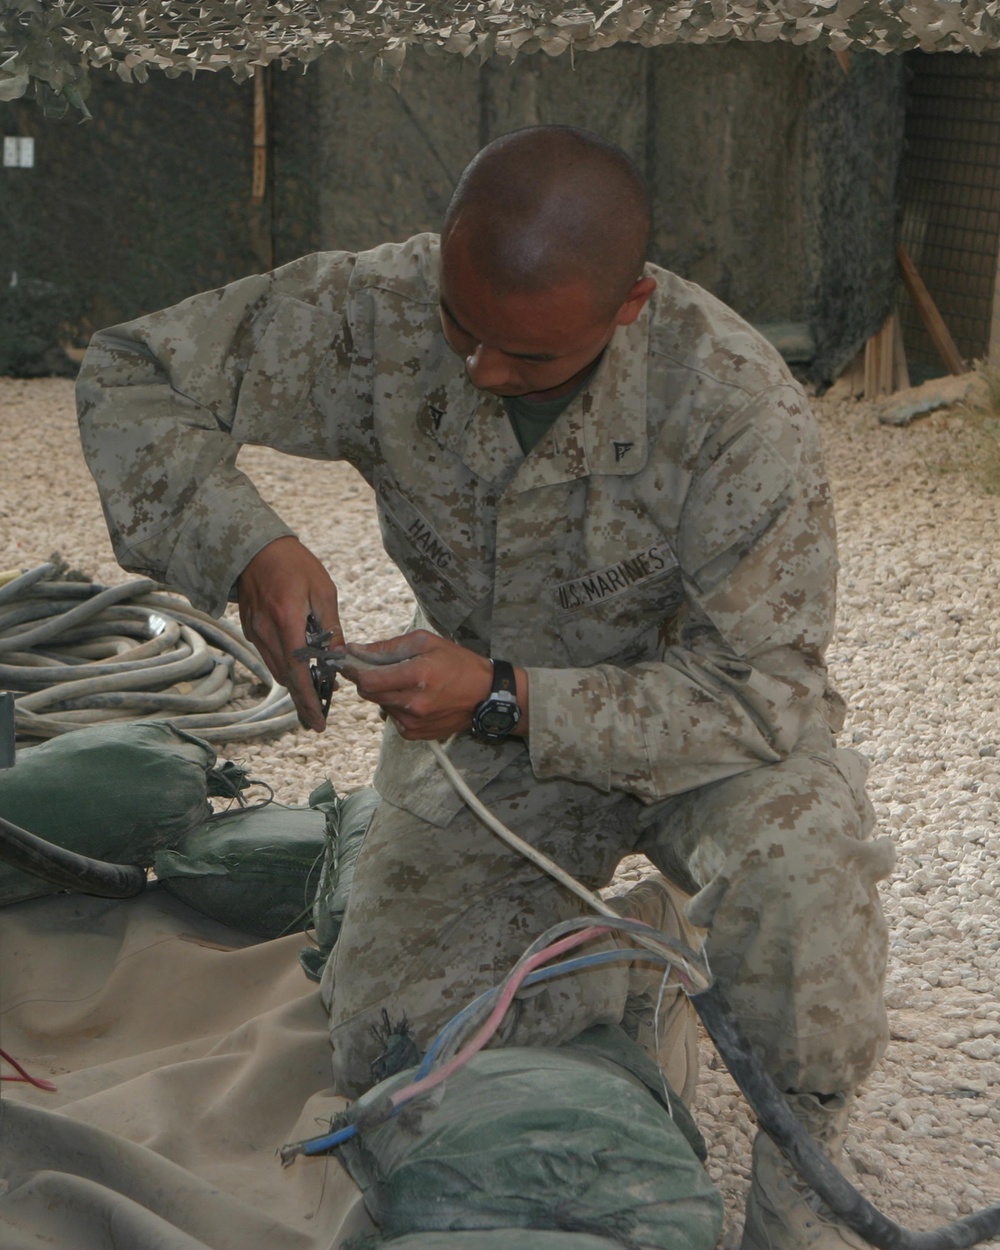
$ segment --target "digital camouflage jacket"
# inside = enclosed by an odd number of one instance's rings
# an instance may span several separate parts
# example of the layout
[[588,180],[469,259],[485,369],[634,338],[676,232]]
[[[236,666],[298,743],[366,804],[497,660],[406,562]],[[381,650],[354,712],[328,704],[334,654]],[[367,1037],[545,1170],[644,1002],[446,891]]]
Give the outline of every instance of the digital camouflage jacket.
[[[530,758],[536,777],[583,779],[602,791],[621,788],[648,802],[784,758],[822,707],[827,678],[822,657],[833,627],[836,574],[835,530],[817,430],[803,395],[775,351],[733,312],[699,288],[651,265],[658,287],[636,323],[619,328],[586,386],[529,455],[523,456],[499,398],[474,389],[438,325],[437,237],[427,234],[359,254],[319,253],[96,335],[84,361],[78,391],[83,448],[99,487],[118,558],[124,567],[165,581],[214,614],[222,611],[240,572],[261,547],[290,531],[233,464],[241,443],[261,444],[303,457],[349,460],[373,486],[385,548],[413,589],[425,624],[462,644],[528,669],[531,707]],[[434,821],[445,821],[459,804],[421,743],[403,743],[390,725],[376,782],[385,797]],[[465,735],[448,748],[474,787],[493,777],[525,744],[484,745]]]

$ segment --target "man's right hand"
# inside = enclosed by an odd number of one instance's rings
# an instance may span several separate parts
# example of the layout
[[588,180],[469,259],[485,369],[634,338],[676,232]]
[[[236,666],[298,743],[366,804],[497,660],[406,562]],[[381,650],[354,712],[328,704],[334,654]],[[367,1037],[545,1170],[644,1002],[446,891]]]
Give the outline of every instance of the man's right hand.
[[246,636],[257,648],[273,677],[288,689],[302,724],[318,732],[325,728],[325,720],[310,678],[308,661],[295,659],[292,654],[304,646],[307,618],[311,613],[324,631],[330,631],[330,648],[343,645],[344,639],[339,619],[337,590],[325,567],[296,537],[286,536],[269,543],[247,565],[238,579],[238,598],[241,622]]

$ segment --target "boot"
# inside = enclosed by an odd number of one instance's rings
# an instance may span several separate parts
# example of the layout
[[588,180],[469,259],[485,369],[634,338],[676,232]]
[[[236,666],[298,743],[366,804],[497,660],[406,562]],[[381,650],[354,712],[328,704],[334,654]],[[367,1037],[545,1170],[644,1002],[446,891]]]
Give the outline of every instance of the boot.
[[[689,1107],[696,1089],[698,1073],[698,1040],[697,1015],[687,996],[675,980],[663,987],[665,965],[639,960],[630,963],[628,992],[622,1026],[660,1068],[672,1088]],[[696,949],[700,948],[703,935],[687,921],[683,908],[687,896],[661,875],[656,874],[644,879],[625,893],[607,899],[624,917],[640,920]],[[622,945],[631,945],[627,935],[618,938]]]
[[[758,1131],[753,1145],[751,1183],[745,1211],[745,1224],[740,1250],[871,1250],[867,1242],[836,1220],[813,1191],[801,1180],[779,1150],[764,1132]],[[852,1096],[838,1094],[824,1100],[812,1094],[788,1094],[787,1099],[794,1114],[813,1139],[839,1168],[842,1164],[843,1143]]]

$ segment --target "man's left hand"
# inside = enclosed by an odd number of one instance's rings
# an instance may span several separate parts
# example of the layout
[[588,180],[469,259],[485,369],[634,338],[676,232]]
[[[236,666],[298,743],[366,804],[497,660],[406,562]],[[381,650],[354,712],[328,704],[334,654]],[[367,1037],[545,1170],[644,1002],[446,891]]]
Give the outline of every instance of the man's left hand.
[[[491,660],[428,631],[418,630],[395,638],[367,645],[353,644],[347,645],[348,658],[342,663],[343,674],[355,683],[361,697],[379,705],[395,724],[402,738],[409,740],[441,740],[470,729],[473,709],[489,695],[493,677]],[[517,670],[519,700],[523,718],[515,733],[525,733],[527,680],[523,670]],[[352,655],[374,667],[352,667],[349,659]]]

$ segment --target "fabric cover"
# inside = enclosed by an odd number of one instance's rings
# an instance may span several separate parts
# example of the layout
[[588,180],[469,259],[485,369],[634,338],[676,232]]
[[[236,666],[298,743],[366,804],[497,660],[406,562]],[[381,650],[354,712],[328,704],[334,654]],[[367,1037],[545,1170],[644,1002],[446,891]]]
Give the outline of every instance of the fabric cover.
[[368,787],[341,798],[337,796],[331,784],[327,781],[309,796],[309,805],[321,808],[327,812],[326,846],[313,908],[313,923],[318,949],[308,949],[302,952],[302,965],[308,976],[317,981],[339,934],[353,878],[355,862],[379,799],[377,791]]
[[[722,1202],[680,1129],[644,1085],[610,1061],[580,1050],[517,1048],[482,1051],[448,1080],[441,1099],[430,1099],[347,1142],[341,1149],[345,1165],[362,1189],[369,1212],[387,1239],[405,1234],[490,1229],[563,1230],[616,1240],[634,1250],[713,1250],[722,1224]],[[382,1097],[412,1080],[412,1071],[381,1083],[354,1104],[361,1115]]]
[[[284,1170],[275,1156],[280,1145],[320,1134],[346,1107],[330,1088],[326,1013],[298,965],[299,935],[261,943],[205,917],[153,882],[144,895],[123,902],[63,894],[11,906],[0,912],[0,1024],[3,1046],[34,1074],[55,1081],[57,1093],[5,1082],[0,1131],[0,1244],[7,1250],[39,1250],[53,1245],[88,1250],[359,1250],[382,1242],[339,1158],[301,1158]],[[644,1086],[597,1054],[610,1054],[608,1038],[586,1041],[594,1055],[519,1050],[486,1052],[466,1079],[454,1078],[442,1107],[424,1115],[421,1137],[401,1133],[402,1118],[365,1136],[379,1210],[392,1216],[381,1236],[396,1250],[616,1250],[623,1245],[685,1249],[714,1246],[719,1201],[682,1136]],[[560,1218],[601,1226],[568,1230],[507,1227],[500,1223],[551,1222],[554,1193]],[[457,1197],[456,1232],[424,1227]],[[443,1200],[429,1204],[421,1178],[443,1182]],[[515,1074],[516,1100],[499,1067]],[[522,1173],[536,1188],[517,1189]]]
[[0,1130],[0,1246],[8,1250],[296,1250],[333,1250],[371,1225],[355,1188],[335,1158],[303,1159],[283,1170],[275,1154],[280,1145],[319,1133],[346,1105],[332,1094],[326,1019],[316,991],[299,968],[300,935],[263,943],[209,920],[153,883],[141,897],[121,902],[65,894],[21,904],[0,911],[0,1030],[3,1047],[34,1074],[56,1082],[56,1094],[5,1081]]

